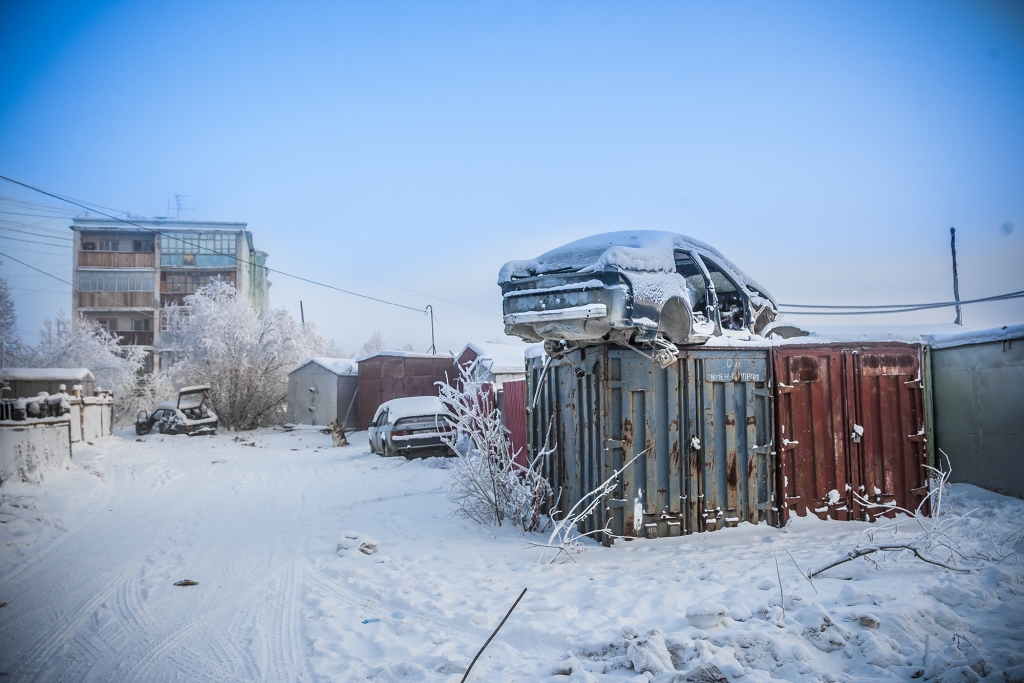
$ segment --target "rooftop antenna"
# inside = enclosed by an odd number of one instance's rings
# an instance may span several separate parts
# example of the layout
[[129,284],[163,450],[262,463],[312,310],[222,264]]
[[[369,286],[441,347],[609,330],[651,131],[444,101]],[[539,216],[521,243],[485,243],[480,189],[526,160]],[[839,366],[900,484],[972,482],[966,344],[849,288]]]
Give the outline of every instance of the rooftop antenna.
[[[176,219],[181,219],[181,211],[195,211],[195,207],[188,207],[183,204],[185,204],[183,200],[188,198],[191,196],[174,193],[174,210]],[[171,216],[171,201],[168,199],[167,215]]]
[[958,277],[956,257],[955,238],[955,227],[950,227],[952,260],[954,297],[957,303],[956,307],[956,316],[954,324],[962,326],[962,321],[961,308],[959,304],[960,298],[958,288]]

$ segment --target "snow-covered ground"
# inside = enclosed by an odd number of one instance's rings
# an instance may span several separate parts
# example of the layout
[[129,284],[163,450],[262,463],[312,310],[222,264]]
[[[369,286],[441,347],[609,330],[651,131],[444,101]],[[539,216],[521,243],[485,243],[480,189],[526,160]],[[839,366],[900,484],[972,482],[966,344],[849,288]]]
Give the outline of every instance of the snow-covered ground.
[[[0,656],[0,681],[459,681],[473,656],[524,587],[529,591],[470,674],[470,681],[671,681],[709,661],[730,681],[1024,680],[1024,569],[1011,561],[962,575],[914,560],[857,560],[831,570],[811,584],[798,572],[848,550],[866,524],[799,519],[786,530],[750,526],[682,538],[618,543],[610,549],[595,546],[571,563],[541,564],[541,552],[512,528],[488,529],[449,515],[447,460],[386,459],[369,454],[363,432],[346,448],[330,448],[330,437],[312,429],[195,437],[150,435],[139,441],[127,434],[76,447],[72,469],[50,472],[41,486],[6,484],[0,496]],[[1024,524],[1024,502],[958,484],[945,502],[954,510],[978,509],[970,543],[988,542],[985,530],[1006,535]],[[379,542],[375,554],[363,554],[356,546],[368,538]],[[199,581],[197,586],[175,587],[181,578]],[[657,675],[635,671],[644,661]]]

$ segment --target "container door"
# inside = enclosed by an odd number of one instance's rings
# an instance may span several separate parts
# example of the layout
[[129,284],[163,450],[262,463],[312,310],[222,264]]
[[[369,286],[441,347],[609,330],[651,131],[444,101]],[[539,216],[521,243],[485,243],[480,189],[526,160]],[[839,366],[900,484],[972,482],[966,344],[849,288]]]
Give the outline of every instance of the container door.
[[753,523],[764,521],[774,524],[774,464],[772,455],[771,402],[768,379],[768,363],[766,353],[703,350],[687,352],[685,362],[688,379],[687,406],[688,429],[684,444],[689,454],[689,469],[687,498],[692,531],[711,531],[746,521]]
[[923,397],[923,386],[920,380],[920,348],[912,346],[895,345],[862,348],[842,351],[846,374],[846,403],[848,411],[844,437],[848,440],[857,493],[873,505],[857,506],[856,517],[868,520],[887,511],[885,507],[895,505],[913,512],[928,492],[927,483]]
[[780,487],[783,512],[794,511],[800,516],[806,516],[808,509],[822,517],[849,519],[851,501],[848,485],[852,485],[849,462],[844,435],[846,427],[844,419],[842,353],[831,347],[790,347],[775,351],[776,401],[778,412],[776,448],[780,454]]
[[633,350],[617,349],[608,351],[608,401],[609,435],[605,444],[603,480],[632,460],[619,479],[619,483],[607,506],[613,517],[613,532],[618,535],[654,538],[681,535],[687,531],[682,503],[685,488],[680,446],[679,422],[680,410],[680,381],[678,364],[665,369],[660,368],[649,359]]

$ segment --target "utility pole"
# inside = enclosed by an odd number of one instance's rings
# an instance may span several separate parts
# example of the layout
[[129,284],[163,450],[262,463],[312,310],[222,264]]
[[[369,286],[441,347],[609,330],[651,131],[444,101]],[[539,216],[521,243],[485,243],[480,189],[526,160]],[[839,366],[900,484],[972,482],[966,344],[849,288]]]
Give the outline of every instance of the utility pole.
[[433,312],[432,305],[427,305],[424,311],[425,314],[429,312],[431,325],[431,343],[430,352],[432,355],[436,355],[436,351],[434,335],[434,317]]
[[304,309],[302,300],[300,300],[300,313],[301,323],[303,327],[305,325],[304,314]]
[[960,300],[958,286],[958,278],[955,241],[955,227],[950,227],[951,241],[952,262],[954,297],[957,303],[956,308],[956,316],[954,324],[962,326],[962,319],[961,308],[959,304]]

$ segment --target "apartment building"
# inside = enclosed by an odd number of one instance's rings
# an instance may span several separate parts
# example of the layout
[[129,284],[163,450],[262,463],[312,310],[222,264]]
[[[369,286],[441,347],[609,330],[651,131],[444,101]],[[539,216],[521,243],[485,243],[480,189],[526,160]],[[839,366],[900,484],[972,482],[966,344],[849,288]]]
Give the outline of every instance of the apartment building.
[[145,219],[132,217],[130,224],[112,220],[87,218],[75,219],[71,227],[74,234],[72,313],[74,324],[78,326],[81,315],[120,337],[122,344],[146,347],[151,351],[160,345],[161,333],[166,330],[165,308],[173,304],[181,305],[185,297],[212,280],[220,279],[231,283],[261,314],[267,312],[269,305],[269,285],[265,264],[267,253],[254,248],[251,234],[241,222],[209,222],[174,219]]

